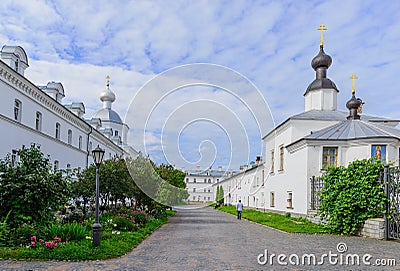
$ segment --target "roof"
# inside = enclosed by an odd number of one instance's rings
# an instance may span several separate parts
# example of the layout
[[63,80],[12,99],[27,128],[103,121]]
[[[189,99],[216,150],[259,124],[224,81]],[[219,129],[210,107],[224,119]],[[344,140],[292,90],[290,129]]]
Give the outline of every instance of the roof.
[[107,108],[103,108],[93,115],[93,118],[100,118],[103,122],[105,121],[109,121],[122,124],[122,121],[120,117],[117,112],[116,112],[111,109]]
[[[346,120],[349,113],[348,111],[332,110],[312,110],[304,112],[292,116],[287,119],[272,130],[263,137],[263,139],[275,131],[286,123],[291,120],[308,120],[331,121],[342,121]],[[372,115],[362,114],[360,119],[370,122],[383,122],[387,123],[393,122],[396,126],[400,121],[400,120],[391,119],[384,117],[374,116]]]
[[361,120],[355,120],[351,119],[332,125],[328,127],[312,133],[304,138],[306,139],[323,140],[347,140],[368,138],[387,137],[395,138],[400,139],[400,130],[393,127],[376,123],[369,122]]
[[[347,116],[349,115],[349,111],[331,110],[310,110],[290,117],[290,119],[316,120],[336,121],[334,120],[341,121],[346,120]],[[400,120],[394,120],[383,117],[374,116],[370,115],[363,114],[361,119],[368,121],[394,121],[398,122]]]

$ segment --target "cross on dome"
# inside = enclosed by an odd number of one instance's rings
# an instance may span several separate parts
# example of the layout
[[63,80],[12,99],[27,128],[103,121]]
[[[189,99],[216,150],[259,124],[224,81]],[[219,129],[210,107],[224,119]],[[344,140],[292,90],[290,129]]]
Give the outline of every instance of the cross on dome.
[[352,93],[353,93],[357,92],[355,90],[355,80],[359,79],[358,78],[355,74],[351,74],[353,75],[349,78],[352,80]]
[[323,46],[324,38],[324,31],[328,30],[324,24],[321,24],[319,28],[316,29],[320,31],[321,31],[320,34],[320,46]]

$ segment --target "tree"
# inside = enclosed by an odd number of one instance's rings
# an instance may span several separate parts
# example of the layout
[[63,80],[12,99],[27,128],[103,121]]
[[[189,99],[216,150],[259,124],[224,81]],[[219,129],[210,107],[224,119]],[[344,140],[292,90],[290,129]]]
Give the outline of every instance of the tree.
[[367,218],[382,217],[384,213],[384,204],[386,200],[382,185],[378,181],[379,174],[383,169],[383,162],[372,159],[367,160],[361,160],[350,163],[347,168],[343,167],[328,167],[326,175],[321,177],[324,182],[324,186],[320,193],[320,197],[321,203],[319,209],[320,217],[325,221],[332,232],[346,234],[352,234],[358,231]]
[[15,163],[9,153],[4,160],[0,160],[0,217],[6,217],[9,211],[9,223],[13,226],[18,226],[19,224],[28,220],[35,223],[39,223],[53,220],[53,214],[63,206],[67,204],[70,196],[69,181],[71,176],[60,170],[54,170],[50,161],[49,157],[45,157],[38,146],[33,144],[28,148],[24,147],[16,152],[19,159]]
[[224,202],[224,194],[223,187],[221,186],[217,186],[216,197],[216,201],[218,205],[222,205]]

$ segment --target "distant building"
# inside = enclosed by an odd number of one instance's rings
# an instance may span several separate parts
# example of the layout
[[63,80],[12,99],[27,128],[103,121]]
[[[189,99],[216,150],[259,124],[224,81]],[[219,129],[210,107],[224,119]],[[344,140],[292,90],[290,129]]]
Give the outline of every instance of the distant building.
[[205,170],[201,170],[199,166],[195,171],[187,171],[185,176],[186,188],[190,196],[189,196],[188,200],[194,202],[214,202],[216,194],[216,185],[225,177],[229,174],[234,174],[232,173],[223,172],[222,167],[218,167],[218,170],[209,169]]
[[85,168],[93,162],[91,154],[91,150],[99,146],[105,150],[105,159],[110,159],[114,157],[135,157],[139,154],[127,143],[128,126],[122,122],[118,114],[110,108],[115,99],[115,95],[109,88],[109,77],[107,81],[107,88],[100,94],[100,99],[103,103],[103,107],[91,119],[84,119],[85,107],[83,102],[76,102],[69,104],[62,104],[65,93],[63,85],[59,82],[50,81],[44,86],[37,86],[24,76],[25,70],[29,67],[27,55],[21,46],[3,46],[0,52],[0,91],[1,95],[0,106],[0,121],[1,133],[0,138],[3,143],[0,147],[0,158],[4,158],[7,153],[11,153],[13,161],[17,159],[15,151],[24,145],[28,147],[32,144],[38,145],[44,154],[49,155],[55,168]]

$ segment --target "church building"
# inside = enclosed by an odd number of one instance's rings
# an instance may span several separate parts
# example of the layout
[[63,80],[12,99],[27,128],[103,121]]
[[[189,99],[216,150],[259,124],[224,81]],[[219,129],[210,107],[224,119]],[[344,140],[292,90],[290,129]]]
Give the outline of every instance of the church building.
[[[321,24],[321,39],[319,53],[312,59],[311,65],[317,75],[309,85],[304,94],[305,106],[304,112],[291,116],[263,137],[265,145],[265,162],[248,173],[244,172],[222,181],[225,193],[225,203],[234,204],[240,199],[246,206],[284,213],[289,212],[301,215],[309,214],[311,199],[311,184],[310,179],[314,176],[322,176],[327,166],[346,166],[352,161],[374,157],[389,162],[399,163],[400,130],[396,128],[400,121],[377,116],[373,116],[362,113],[363,100],[356,97],[355,83],[356,75],[352,75],[352,91],[345,91],[343,95],[349,95],[346,111],[338,110],[337,97],[339,90],[331,79],[327,75],[328,70],[332,63],[332,58],[324,52],[323,33],[325,26]],[[256,181],[259,177],[262,181],[258,186]],[[251,191],[258,187],[251,195],[246,191]]]

